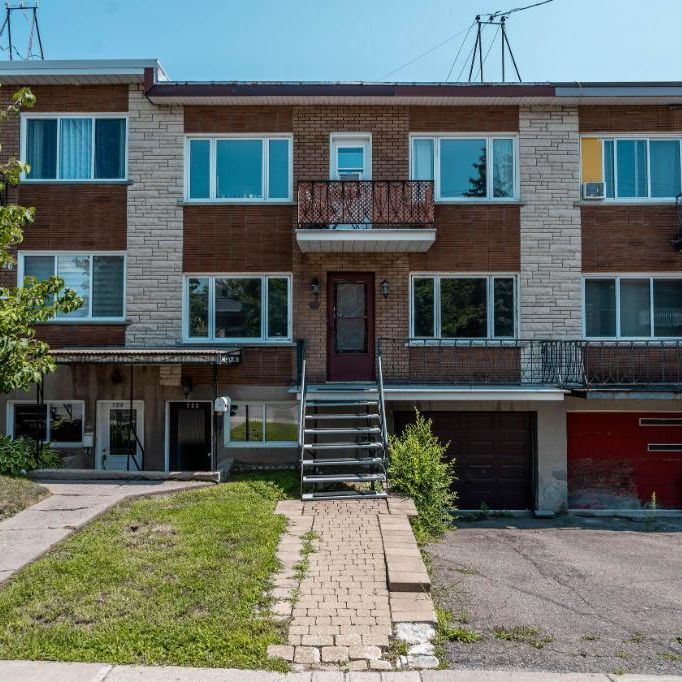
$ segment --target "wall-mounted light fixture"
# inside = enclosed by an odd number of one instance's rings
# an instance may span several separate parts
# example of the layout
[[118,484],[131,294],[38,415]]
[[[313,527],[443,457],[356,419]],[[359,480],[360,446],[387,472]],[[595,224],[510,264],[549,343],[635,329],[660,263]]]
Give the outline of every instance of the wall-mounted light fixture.
[[390,287],[389,283],[387,279],[384,279],[380,284],[380,291],[385,300],[386,299],[387,299],[390,292]]
[[112,384],[117,385],[123,383],[123,376],[119,367],[115,367],[112,372],[110,377]]
[[191,377],[187,376],[183,376],[181,379],[181,388],[184,395],[187,400],[189,395],[192,391],[193,387]]
[[320,282],[318,278],[313,278],[310,283],[310,290],[313,296],[313,300],[310,301],[309,306],[311,309],[315,309],[319,308],[319,297],[321,289]]

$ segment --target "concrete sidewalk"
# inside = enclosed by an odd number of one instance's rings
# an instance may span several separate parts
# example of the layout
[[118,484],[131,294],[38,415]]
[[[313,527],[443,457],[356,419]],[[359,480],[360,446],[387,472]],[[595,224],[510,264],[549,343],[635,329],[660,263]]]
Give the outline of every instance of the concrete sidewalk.
[[158,482],[140,481],[99,481],[94,483],[82,481],[40,482],[51,491],[51,496],[7,519],[0,523],[0,583],[24,566],[35,560],[56,544],[109,508],[126,498],[171,492],[184,489],[206,486],[213,484],[179,481],[162,481]]
[[682,677],[674,676],[607,675],[601,674],[559,674],[543,672],[460,670],[409,672],[351,672],[319,671],[287,674],[229,669],[106,665],[102,664],[13,661],[0,661],[0,680],[11,682],[219,682],[650,682],[681,682]]

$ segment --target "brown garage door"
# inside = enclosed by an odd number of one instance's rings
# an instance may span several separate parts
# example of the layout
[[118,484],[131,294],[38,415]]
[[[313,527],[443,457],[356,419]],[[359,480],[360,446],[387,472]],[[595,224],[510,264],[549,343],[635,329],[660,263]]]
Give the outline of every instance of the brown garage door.
[[[480,509],[482,502],[494,509],[507,509],[512,510],[533,508],[533,453],[534,413],[526,412],[427,412],[423,415],[432,420],[434,433],[444,441],[451,441],[447,456],[456,459],[455,471],[458,479],[455,485],[459,509]],[[414,412],[395,412],[395,432],[401,432],[405,425],[414,419]]]

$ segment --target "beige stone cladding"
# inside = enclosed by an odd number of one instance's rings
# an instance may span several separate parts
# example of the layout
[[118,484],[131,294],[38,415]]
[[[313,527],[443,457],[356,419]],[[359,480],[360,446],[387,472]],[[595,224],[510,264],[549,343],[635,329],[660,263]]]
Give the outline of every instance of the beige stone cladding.
[[181,340],[182,300],[182,260],[183,216],[180,202],[183,196],[183,139],[184,117],[182,107],[153,106],[145,97],[141,86],[130,88],[128,173],[132,185],[128,188],[127,277],[127,312],[130,323],[126,332],[126,344],[132,346],[174,345]]
[[521,208],[520,223],[521,259],[520,298],[521,335],[526,338],[578,338],[582,335],[581,288],[581,230],[579,172],[579,125],[577,108],[554,106],[521,106],[519,139]]

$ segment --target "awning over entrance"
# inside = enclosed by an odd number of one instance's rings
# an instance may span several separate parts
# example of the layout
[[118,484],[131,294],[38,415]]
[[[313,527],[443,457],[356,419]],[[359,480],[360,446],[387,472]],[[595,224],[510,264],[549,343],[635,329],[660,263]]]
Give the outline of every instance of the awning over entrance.
[[55,349],[50,352],[57,364],[87,364],[91,363],[110,364],[121,363],[143,365],[205,365],[222,366],[239,364],[241,360],[241,349],[234,347],[217,349],[171,348],[142,348],[138,349],[128,348],[91,349],[85,348]]

